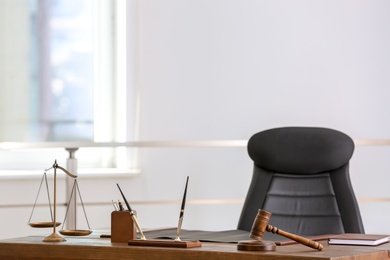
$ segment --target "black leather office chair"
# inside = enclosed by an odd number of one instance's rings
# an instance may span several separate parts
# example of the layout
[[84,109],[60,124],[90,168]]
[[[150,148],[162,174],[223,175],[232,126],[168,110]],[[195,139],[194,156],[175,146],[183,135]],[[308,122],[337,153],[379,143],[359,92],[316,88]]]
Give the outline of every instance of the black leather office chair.
[[264,209],[272,213],[269,224],[291,233],[309,236],[327,234],[354,233],[365,233],[357,201],[351,183],[349,173],[349,162],[354,150],[354,141],[344,133],[332,129],[312,127],[283,127],[260,132],[252,136],[248,143],[248,154],[254,162],[254,170],[251,182],[238,225],[238,229],[250,231],[254,220],[259,209]]

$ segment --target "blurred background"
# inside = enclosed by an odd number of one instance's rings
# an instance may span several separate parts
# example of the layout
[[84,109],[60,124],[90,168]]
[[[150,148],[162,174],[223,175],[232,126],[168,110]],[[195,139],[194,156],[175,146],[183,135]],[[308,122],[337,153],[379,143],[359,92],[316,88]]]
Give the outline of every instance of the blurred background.
[[[0,0],[0,9],[0,183],[0,239],[37,234],[50,234],[51,230],[33,229],[27,225],[28,221],[50,221],[50,212],[44,188],[38,190],[44,171],[57,160],[59,165],[76,171],[81,194],[91,229],[110,228],[110,214],[114,210],[111,201],[121,199],[116,183],[120,185],[144,228],[175,227],[177,223],[186,177],[190,176],[183,229],[219,230],[235,229],[251,177],[253,164],[246,152],[246,142],[255,133],[269,128],[287,126],[316,126],[334,128],[352,136],[356,145],[350,168],[352,182],[359,202],[366,233],[389,233],[390,195],[388,184],[390,145],[390,122],[388,118],[390,89],[390,20],[389,16],[390,2],[383,0],[345,0],[341,1],[283,0],[25,0]],[[69,194],[69,181],[64,173],[57,173],[58,221],[63,221]],[[50,193],[53,185],[53,170],[47,172]],[[77,217],[81,229],[84,224],[80,204]],[[31,214],[38,193],[37,205]],[[66,147],[79,148],[70,152]]]

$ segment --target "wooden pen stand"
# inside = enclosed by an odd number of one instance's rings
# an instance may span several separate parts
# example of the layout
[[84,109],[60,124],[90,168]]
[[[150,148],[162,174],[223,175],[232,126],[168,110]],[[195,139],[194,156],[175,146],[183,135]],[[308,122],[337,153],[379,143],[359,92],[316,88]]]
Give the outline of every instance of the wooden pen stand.
[[184,248],[188,248],[201,247],[202,245],[203,244],[199,241],[179,241],[164,239],[155,239],[141,240],[137,239],[139,240],[130,240],[128,241],[128,245],[133,246],[144,246],[165,247]]
[[127,242],[130,240],[135,240],[137,237],[135,224],[129,211],[125,210],[126,211],[113,211],[111,214],[111,242],[129,243]]
[[151,239],[145,240],[137,239],[136,225],[129,211],[113,211],[111,214],[111,242],[126,243],[129,245],[138,246],[147,246],[166,247],[189,248],[197,247],[201,247],[201,242],[197,241],[179,241],[164,239]]

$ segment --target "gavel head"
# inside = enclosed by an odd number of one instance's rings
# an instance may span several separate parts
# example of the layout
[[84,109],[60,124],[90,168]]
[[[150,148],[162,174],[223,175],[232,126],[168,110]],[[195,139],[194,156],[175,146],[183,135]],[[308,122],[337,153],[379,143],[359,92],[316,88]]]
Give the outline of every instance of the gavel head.
[[275,251],[276,247],[275,243],[271,241],[262,241],[265,232],[268,231],[267,229],[271,213],[264,210],[260,209],[254,221],[251,231],[250,236],[253,240],[239,241],[237,248],[238,250],[251,251]]
[[266,211],[261,209],[260,208],[252,226],[250,237],[261,242],[269,222],[272,213]]

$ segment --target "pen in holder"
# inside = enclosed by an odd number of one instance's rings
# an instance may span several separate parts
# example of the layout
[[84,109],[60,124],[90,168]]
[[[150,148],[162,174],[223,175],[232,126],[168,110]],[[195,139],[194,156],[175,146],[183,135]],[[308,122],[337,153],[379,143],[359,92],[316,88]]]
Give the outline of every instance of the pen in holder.
[[132,239],[128,240],[128,245],[139,246],[145,246],[166,247],[187,248],[198,247],[202,246],[200,241],[181,241],[180,236],[181,227],[183,219],[186,195],[188,180],[187,176],[187,180],[184,194],[180,213],[178,226],[176,238],[175,240],[161,239],[146,239],[142,231],[137,219],[132,210],[121,189],[117,183],[117,185],[120,192],[123,198],[128,209],[132,219],[134,224],[137,228],[141,235],[140,239]]
[[128,209],[129,215],[132,219],[141,236],[140,240],[146,240],[146,237],[145,237],[138,221],[135,213],[131,208],[118,183],[117,186],[123,198]]

